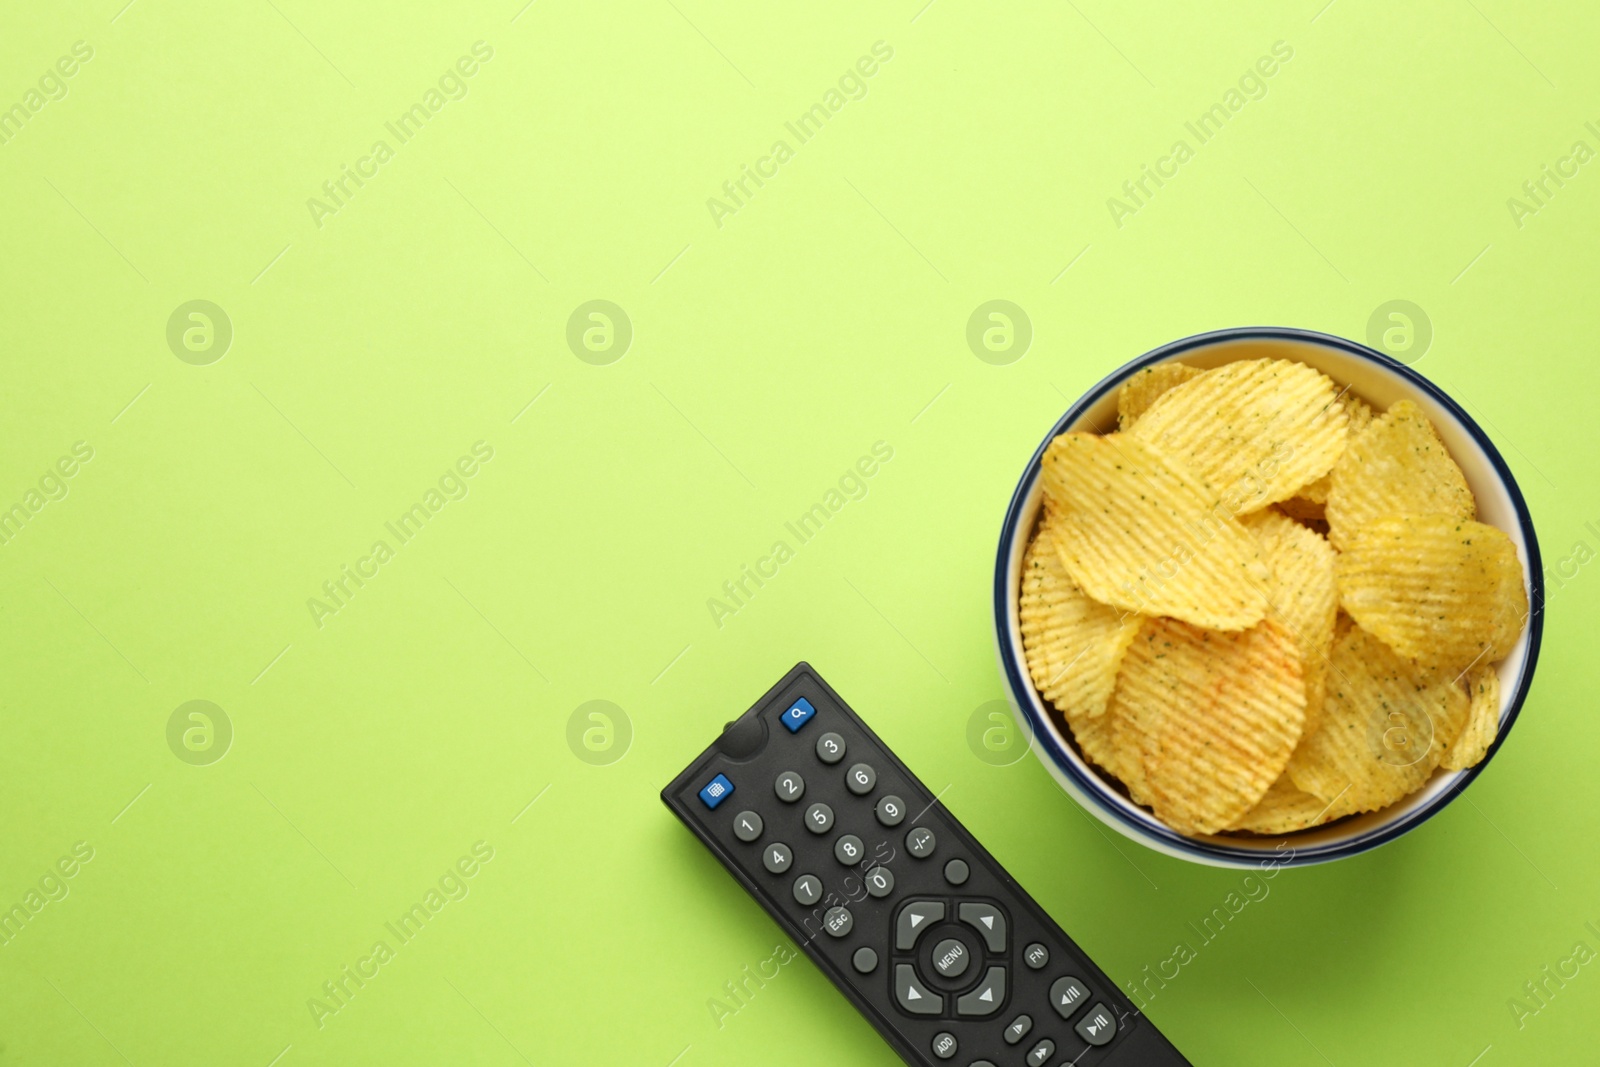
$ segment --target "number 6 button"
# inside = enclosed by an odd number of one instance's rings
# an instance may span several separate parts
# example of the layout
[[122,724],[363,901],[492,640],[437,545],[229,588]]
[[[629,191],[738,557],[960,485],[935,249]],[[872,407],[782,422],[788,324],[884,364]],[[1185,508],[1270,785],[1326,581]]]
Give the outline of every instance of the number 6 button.
[[865,795],[873,789],[876,781],[876,774],[872,767],[864,763],[855,763],[848,771],[846,777],[846,785],[850,792],[856,795]]

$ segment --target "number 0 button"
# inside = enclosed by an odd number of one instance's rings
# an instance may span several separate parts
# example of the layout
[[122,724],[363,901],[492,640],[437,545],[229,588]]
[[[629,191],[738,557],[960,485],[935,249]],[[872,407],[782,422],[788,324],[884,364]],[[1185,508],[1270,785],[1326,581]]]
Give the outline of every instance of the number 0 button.
[[899,825],[905,817],[905,806],[902,799],[894,795],[886,795],[879,800],[876,806],[876,816],[879,823],[887,827],[893,827]]
[[867,893],[873,898],[883,898],[892,893],[894,886],[894,876],[888,868],[881,866],[876,866],[867,872],[864,879]]
[[815,834],[823,834],[831,828],[834,822],[834,815],[831,808],[826,804],[818,802],[811,805],[806,811],[806,825],[808,830]]
[[873,789],[876,781],[876,774],[872,767],[864,763],[857,763],[850,768],[846,776],[846,785],[850,792],[856,795],[865,795]]
[[861,859],[864,853],[864,847],[860,838],[852,834],[844,834],[836,841],[834,850],[837,861],[847,866],[852,866]]
[[770,873],[779,874],[789,869],[793,859],[792,853],[788,846],[780,842],[773,842],[763,853],[763,864]]
[[797,801],[805,794],[805,782],[800,775],[792,771],[785,771],[780,774],[775,781],[774,790],[778,798],[785,803],[793,803]]
[[842,736],[835,732],[828,732],[820,737],[816,745],[816,754],[821,761],[827,764],[836,764],[844,757],[846,750],[846,744]]

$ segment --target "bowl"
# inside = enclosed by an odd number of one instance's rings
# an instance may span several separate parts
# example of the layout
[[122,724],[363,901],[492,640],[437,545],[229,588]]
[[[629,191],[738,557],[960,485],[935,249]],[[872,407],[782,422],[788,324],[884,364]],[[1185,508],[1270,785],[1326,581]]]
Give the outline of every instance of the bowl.
[[[1481,427],[1441,389],[1405,365],[1361,344],[1326,334],[1293,328],[1249,327],[1217,331],[1175,341],[1131,361],[1091,388],[1046,434],[1026,466],[1011,498],[999,539],[993,594],[994,625],[999,666],[1011,706],[1036,755],[1064,790],[1099,820],[1131,839],[1170,856],[1216,867],[1254,868],[1266,863],[1292,867],[1322,863],[1366,853],[1411,831],[1449,804],[1492,760],[1512,728],[1531,684],[1542,633],[1543,578],[1535,532],[1523,497],[1505,461]],[[1479,520],[1503,530],[1516,545],[1524,570],[1532,612],[1516,647],[1499,665],[1502,700],[1499,734],[1482,762],[1461,772],[1437,771],[1421,789],[1382,811],[1351,816],[1327,825],[1276,837],[1213,835],[1192,837],[1173,831],[1099,775],[1079,753],[1064,723],[1035,690],[1025,663],[1018,612],[1020,573],[1025,548],[1042,510],[1041,458],[1050,441],[1065,431],[1114,431],[1118,386],[1134,373],[1150,365],[1178,360],[1206,369],[1244,358],[1293,358],[1323,372],[1380,408],[1409,397],[1431,419],[1478,500]]]

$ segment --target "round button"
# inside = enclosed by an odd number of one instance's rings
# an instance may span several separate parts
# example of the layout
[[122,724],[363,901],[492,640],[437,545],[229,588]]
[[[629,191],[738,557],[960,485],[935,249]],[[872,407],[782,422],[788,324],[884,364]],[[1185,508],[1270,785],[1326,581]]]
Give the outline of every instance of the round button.
[[737,839],[743,842],[752,842],[760,836],[763,826],[763,821],[760,815],[753,811],[747,810],[739,813],[734,819],[734,833]]
[[875,809],[876,818],[881,825],[891,827],[899,825],[905,817],[905,804],[900,797],[890,794],[882,797],[878,802]]
[[864,878],[866,889],[869,895],[875,898],[883,898],[892,893],[894,886],[894,875],[888,868],[881,866],[876,866],[867,872]]
[[915,827],[907,835],[905,841],[907,849],[914,858],[922,859],[932,855],[936,846],[935,836],[931,831],[923,827]]
[[842,736],[835,732],[827,732],[818,738],[815,750],[819,759],[826,764],[836,764],[844,757],[846,750],[846,743]]
[[778,799],[786,803],[793,803],[797,801],[805,794],[805,782],[800,775],[792,771],[785,771],[778,776],[775,782],[774,789]]
[[833,938],[841,938],[847,935],[853,927],[853,918],[849,910],[841,906],[836,906],[826,910],[823,920],[824,928]]
[[855,763],[848,771],[846,775],[846,785],[850,792],[856,795],[865,795],[873,789],[876,781],[876,774],[872,767],[864,763]]
[[1026,947],[1023,957],[1026,964],[1030,969],[1039,970],[1043,968],[1048,964],[1050,955],[1046,946],[1038,942],[1033,942]]
[[944,978],[957,978],[966,972],[971,962],[970,952],[962,942],[954,938],[947,938],[934,945],[932,960],[934,968]]
[[815,904],[822,897],[822,884],[819,878],[810,874],[805,874],[796,879],[793,886],[793,896],[797,903],[808,907]]
[[949,1032],[943,1031],[935,1035],[931,1046],[934,1055],[941,1060],[946,1060],[952,1058],[958,1050],[958,1043],[956,1037]]
[[952,859],[945,864],[944,873],[945,878],[951,885],[960,886],[967,882],[969,875],[969,868],[966,862],[960,859]]
[[864,847],[860,838],[851,834],[845,834],[838,838],[834,847],[835,856],[840,863],[848,866],[852,866],[861,860],[864,854]]
[[815,834],[823,834],[831,828],[834,822],[834,817],[831,807],[824,803],[819,802],[813,804],[807,809],[805,822],[808,830]]
[[763,855],[763,864],[770,873],[778,874],[788,870],[792,863],[793,856],[788,846],[780,842],[773,842],[765,851]]
[[855,969],[860,973],[865,974],[870,973],[876,968],[878,961],[878,955],[872,948],[863,946],[853,954],[852,963]]

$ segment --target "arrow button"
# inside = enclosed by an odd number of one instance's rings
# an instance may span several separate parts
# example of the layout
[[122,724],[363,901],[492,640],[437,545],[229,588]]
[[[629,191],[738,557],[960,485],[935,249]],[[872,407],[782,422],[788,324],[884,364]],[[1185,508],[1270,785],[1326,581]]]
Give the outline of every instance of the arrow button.
[[993,966],[987,969],[983,982],[971,992],[963,995],[957,999],[957,1012],[959,1016],[978,1017],[990,1015],[999,1009],[1005,998],[1006,973],[1004,967]]
[[937,1016],[943,1014],[944,1007],[942,997],[930,990],[919,981],[912,966],[908,964],[897,964],[895,970],[895,994],[901,1009],[909,1014]]
[[993,953],[1003,953],[1006,949],[1006,925],[1005,918],[997,908],[991,904],[975,902],[965,902],[958,905],[958,919],[975,929],[983,938],[989,951]]
[[944,902],[928,900],[913,900],[904,905],[899,914],[896,926],[896,949],[903,951],[912,948],[922,930],[945,918],[946,908]]

